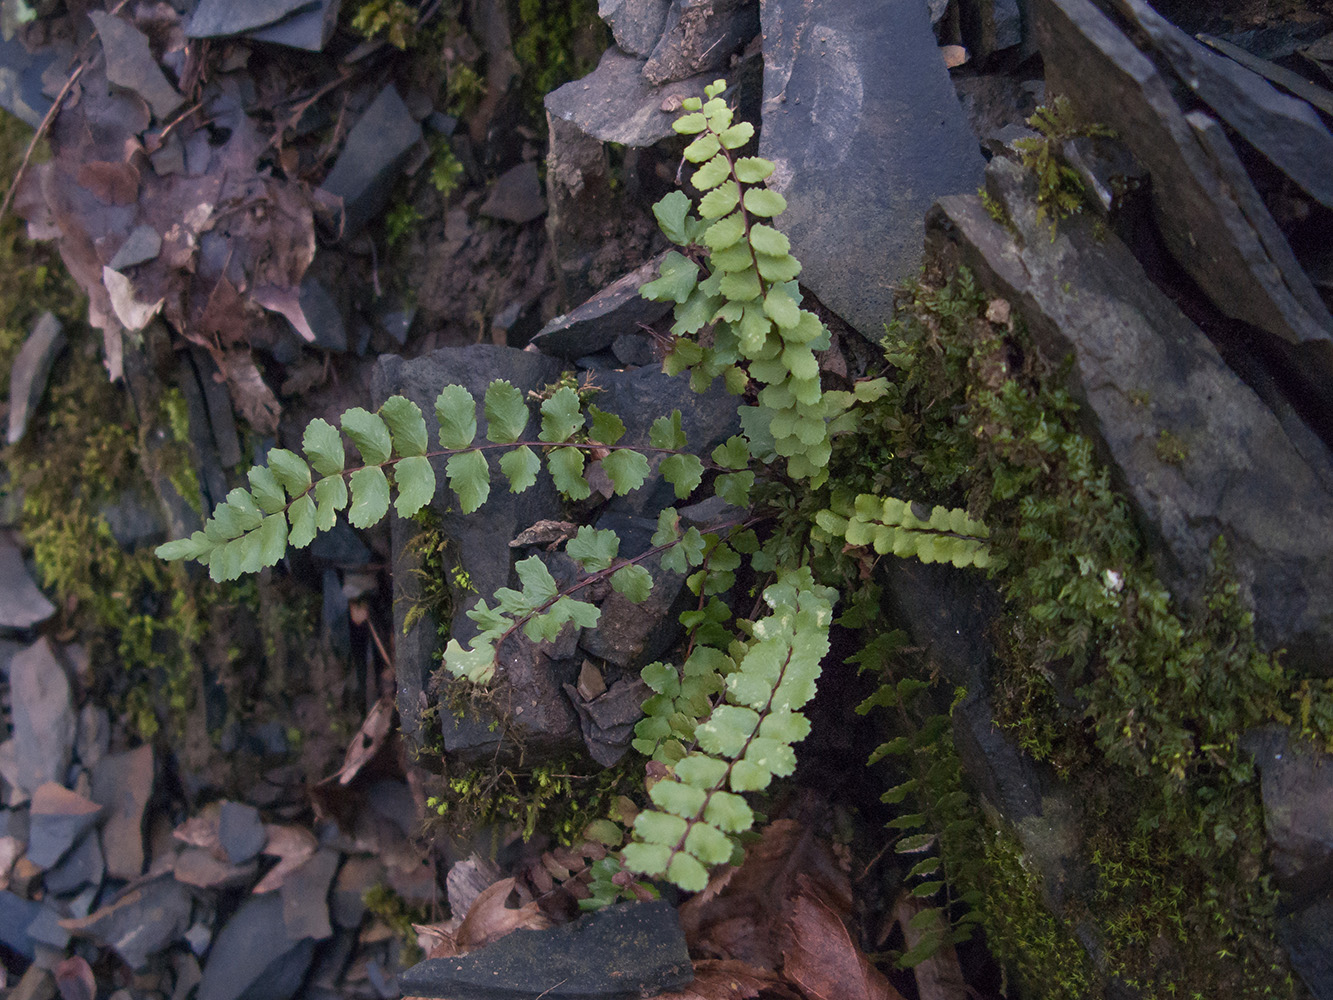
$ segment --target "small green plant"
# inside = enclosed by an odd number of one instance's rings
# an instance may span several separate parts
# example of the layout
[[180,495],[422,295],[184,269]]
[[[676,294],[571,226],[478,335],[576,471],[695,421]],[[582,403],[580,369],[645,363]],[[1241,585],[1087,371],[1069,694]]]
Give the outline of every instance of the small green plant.
[[[674,303],[674,337],[663,367],[701,392],[720,376],[737,401],[742,431],[702,458],[689,450],[678,410],[653,422],[646,451],[621,446],[626,424],[572,384],[560,384],[539,395],[535,436],[530,401],[508,381],[494,381],[479,400],[460,385],[443,386],[434,406],[437,450],[418,406],[403,397],[390,397],[375,414],[357,407],[341,415],[341,431],[357,447],[361,464],[349,466],[340,429],[316,419],[304,431],[301,455],[279,448],[217,507],[202,531],[159,547],[160,557],[206,562],[214,579],[226,581],[276,563],[290,546],[305,547],[345,509],[353,527],[370,527],[385,516],[392,498],[399,516],[412,517],[436,495],[436,458],[462,513],[477,511],[492,492],[492,455],[510,491],[523,492],[544,472],[570,501],[589,497],[588,462],[596,462],[619,495],[641,488],[650,476],[650,454],[680,501],[707,487],[741,513],[706,532],[682,523],[676,508],[662,510],[649,550],[625,559],[615,532],[584,525],[563,547],[584,575],[562,589],[537,555],[516,563],[517,588],[502,588],[467,612],[482,628],[466,647],[451,638],[443,654],[446,670],[479,685],[492,680],[501,646],[519,630],[531,641],[553,641],[565,626],[596,628],[601,609],[581,597],[603,582],[633,602],[645,601],[654,587],[647,560],[682,574],[700,604],[680,617],[689,637],[682,663],[650,663],[642,675],[654,692],[636,732],[635,747],[668,767],[652,786],[619,859],[625,868],[696,891],[705,887],[710,867],[730,861],[754,818],[745,796],[794,771],[795,745],[810,731],[801,709],[815,694],[838,593],[815,576],[816,557],[842,546],[969,566],[987,565],[986,528],[963,511],[938,507],[929,514],[875,494],[824,490],[834,439],[859,430],[859,409],[888,391],[885,379],[862,380],[849,390],[824,391],[815,352],[829,345],[829,333],[814,312],[801,308],[800,266],[771,220],[786,208],[783,196],[763,185],[774,163],[738,152],[755,137],[752,124],[734,121],[719,81],[685,102],[676,131],[694,137],[684,152],[700,202],[674,191],[653,207],[664,233],[684,251],[669,253],[644,296]],[[768,614],[753,620],[736,619],[720,597],[733,588],[747,556],[750,571],[768,578],[759,591]],[[486,421],[481,440],[478,407]]]
[[432,159],[429,174],[432,186],[446,198],[456,190],[465,172],[465,168],[456,156],[446,137],[438,136],[431,140]]
[[392,45],[401,50],[407,49],[415,37],[417,13],[405,0],[364,0],[352,19],[351,24],[353,29],[368,39],[382,37]]
[[1038,108],[1026,123],[1038,132],[1039,136],[1016,140],[1014,145],[1020,151],[1022,165],[1036,174],[1038,185],[1038,219],[1050,218],[1053,239],[1058,221],[1083,210],[1086,192],[1082,179],[1063,159],[1061,147],[1065,141],[1078,136],[1113,136],[1114,132],[1105,126],[1081,122],[1067,98],[1060,94],[1049,104]]

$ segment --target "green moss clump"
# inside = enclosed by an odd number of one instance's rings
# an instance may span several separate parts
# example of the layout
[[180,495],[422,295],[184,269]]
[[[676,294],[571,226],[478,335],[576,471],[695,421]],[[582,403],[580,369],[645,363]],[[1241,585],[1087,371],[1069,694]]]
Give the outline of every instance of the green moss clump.
[[515,55],[523,71],[524,99],[532,114],[533,119],[544,127],[543,101],[546,94],[567,82],[590,72],[609,43],[608,31],[598,16],[598,6],[595,0],[519,0],[518,22],[521,26],[514,36],[513,46]]
[[[1174,603],[1155,575],[1130,513],[1077,425],[1077,408],[1061,384],[1061,373],[1042,362],[1019,324],[1011,331],[986,321],[986,297],[962,271],[951,280],[919,284],[905,298],[883,344],[897,379],[871,419],[874,430],[838,451],[838,476],[858,491],[910,496],[968,510],[991,526],[996,565],[992,573],[1007,608],[994,630],[999,660],[992,693],[999,723],[1032,756],[1050,762],[1079,795],[1078,824],[1095,869],[1093,896],[1072,900],[1061,917],[1068,926],[1086,926],[1102,950],[1098,968],[1152,995],[1267,996],[1288,994],[1291,980],[1273,933],[1276,895],[1264,874],[1262,810],[1252,761],[1238,744],[1244,731],[1264,723],[1295,723],[1301,734],[1328,746],[1333,732],[1332,686],[1289,676],[1277,658],[1260,650],[1219,541],[1205,607],[1189,614]],[[991,948],[1002,957],[1027,954],[1030,945],[1008,941],[1003,925],[992,928]]]
[[424,907],[413,907],[387,885],[379,884],[364,890],[362,900],[368,912],[382,920],[401,941],[403,948],[400,964],[404,967],[415,964],[425,957],[418,943],[413,924],[430,924],[436,918]]

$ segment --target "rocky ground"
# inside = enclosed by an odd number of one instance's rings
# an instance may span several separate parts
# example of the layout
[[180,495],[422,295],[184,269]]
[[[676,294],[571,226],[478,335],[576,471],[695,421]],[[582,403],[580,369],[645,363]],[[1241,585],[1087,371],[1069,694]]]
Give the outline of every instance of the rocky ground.
[[[224,0],[4,3],[0,101],[13,116],[4,153],[15,182],[3,236],[8,438],[0,520],[0,649],[7,738],[0,746],[0,952],[7,995],[30,1000],[276,1000],[304,996],[900,997],[1161,995],[1178,987],[1333,997],[1328,745],[1333,606],[1333,315],[1333,7],[1252,0],[1209,5],[1092,0],[624,0],[587,3]],[[500,685],[483,693],[437,676],[442,637],[470,638],[474,600],[510,583],[514,560],[537,553],[560,580],[578,571],[556,548],[581,522],[618,531],[625,555],[643,552],[672,489],[661,477],[623,498],[605,481],[574,511],[540,486],[464,518],[441,495],[426,515],[357,532],[345,522],[253,580],[224,586],[152,556],[157,543],[188,534],[271,447],[297,447],[306,422],[403,394],[429,411],[447,381],[480,393],[496,377],[536,393],[573,371],[642,445],[653,417],[680,408],[692,448],[710,451],[739,427],[721,389],[699,396],[660,370],[670,305],[639,298],[666,247],[649,207],[677,184],[683,141],[670,130],[680,102],[720,76],[738,116],[756,123],[806,292],[835,336],[818,363],[829,389],[884,365],[877,343],[894,315],[943,358],[962,335],[950,382],[900,376],[929,400],[867,447],[942,483],[936,446],[1007,384],[1073,401],[1018,446],[991,409],[972,435],[1052,478],[1085,459],[1101,463],[1051,504],[1074,523],[1088,494],[1114,495],[1061,560],[1072,579],[1049,605],[1099,609],[1056,643],[1017,613],[1022,587],[903,562],[864,562],[911,662],[952,708],[948,801],[969,803],[977,876],[939,840],[895,852],[918,819],[879,794],[898,778],[860,765],[906,722],[853,713],[877,682],[847,672],[822,690],[796,779],[766,802],[766,820],[740,867],[723,866],[705,891],[576,918],[594,873],[641,799],[645,770],[630,742],[647,689],[639,669],[676,651],[686,578],[655,563],[647,605],[599,593],[604,625],[516,651]],[[1199,849],[1158,842],[1105,788],[1134,799],[1160,771],[1184,799],[1225,798]],[[958,886],[975,877],[981,895],[933,909],[915,871],[938,852]],[[1188,677],[1150,674],[1168,616],[1196,652]],[[1219,632],[1215,540],[1222,536],[1242,612]],[[916,948],[936,918],[970,926],[969,907],[985,933],[931,950]],[[974,275],[973,312],[961,325],[941,292],[961,264]],[[999,489],[954,476],[954,499],[1005,517]],[[1134,688],[1078,687],[1073,664],[1145,678]],[[1283,708],[1249,710],[1251,674],[1269,676]],[[1179,779],[1155,738],[1180,716]],[[701,503],[681,516],[706,530],[719,511]],[[928,291],[903,294],[924,263]]]

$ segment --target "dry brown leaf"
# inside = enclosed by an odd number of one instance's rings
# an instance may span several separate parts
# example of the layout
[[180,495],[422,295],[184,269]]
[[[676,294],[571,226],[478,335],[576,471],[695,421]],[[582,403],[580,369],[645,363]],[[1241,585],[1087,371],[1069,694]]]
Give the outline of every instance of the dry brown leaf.
[[694,980],[682,990],[659,994],[654,1000],[750,1000],[763,993],[768,997],[780,1000],[800,1000],[800,996],[780,975],[736,961],[703,960],[694,963]]
[[299,335],[308,342],[312,343],[317,339],[299,302],[299,288],[281,288],[269,285],[261,285],[252,289],[251,296],[255,302],[266,309],[279,314],[286,318]]
[[781,960],[779,937],[788,915],[788,898],[798,892],[797,875],[806,874],[814,887],[841,906],[850,909],[851,894],[849,878],[839,867],[830,845],[816,836],[817,823],[783,818],[763,829],[760,841],[747,847],[745,863],[730,876],[714,877],[718,883],[680,906],[680,917],[691,953],[704,957],[742,961],[758,968],[777,969]]
[[122,162],[93,161],[81,164],[77,169],[76,184],[89,191],[102,202],[113,205],[130,205],[138,200],[140,173],[131,164]]
[[965,64],[970,58],[968,50],[960,45],[946,45],[939,48],[947,69],[951,69]]
[[348,785],[365,765],[378,751],[391,731],[394,702],[391,695],[380,698],[368,714],[357,733],[350,742],[341,769],[333,776],[342,787]]
[[[968,1000],[970,994],[954,948],[950,943],[939,947],[933,955],[914,966],[913,971],[921,1000]],[[900,895],[894,907],[894,919],[900,924],[904,937],[906,951],[916,947],[928,930],[911,927],[911,920],[925,909],[934,909],[905,890]],[[948,928],[936,927],[936,933],[941,933]],[[944,918],[941,913],[939,919],[942,924]]]
[[413,924],[412,928],[417,936],[417,943],[427,959],[453,957],[460,954],[456,943],[456,935],[460,921],[455,918],[440,923],[428,925]]
[[221,806],[221,802],[214,802],[207,805],[196,815],[185,820],[173,832],[173,837],[188,845],[204,849],[221,861],[226,862],[227,858],[220,845],[219,838],[219,827]]
[[455,940],[460,951],[482,947],[516,930],[522,929],[543,930],[552,925],[535,901],[526,903],[516,909],[509,909],[504,905],[515,887],[515,878],[503,879],[484,890],[478,895],[458,929]]
[[803,891],[791,901],[788,925],[788,942],[784,950],[783,975],[799,987],[809,1000],[904,1000],[884,974],[874,967],[852,938],[839,914],[828,902],[811,892]]
[[213,351],[213,357],[226,381],[233,401],[242,415],[256,430],[266,434],[275,434],[281,407],[274,393],[264,381],[249,350]]
[[313,833],[306,828],[292,825],[265,824],[266,842],[262,854],[279,857],[279,861],[260,881],[252,891],[256,895],[279,889],[291,874],[309,859],[318,848],[318,842]]

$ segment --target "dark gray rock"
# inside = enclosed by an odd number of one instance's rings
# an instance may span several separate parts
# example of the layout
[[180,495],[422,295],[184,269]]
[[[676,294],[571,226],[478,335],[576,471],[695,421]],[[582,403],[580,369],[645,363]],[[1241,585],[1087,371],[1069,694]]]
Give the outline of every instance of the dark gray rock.
[[1295,912],[1284,915],[1278,922],[1277,935],[1285,948],[1292,966],[1316,1000],[1330,1000],[1333,996],[1333,893],[1325,893],[1322,898]]
[[1333,161],[1333,137],[1309,104],[1280,92],[1260,76],[1195,41],[1140,0],[1115,0],[1114,7],[1144,34],[1178,79],[1235,131],[1258,150],[1306,192],[1327,207],[1333,208],[1333,176],[1325,166]]
[[52,100],[43,91],[42,77],[45,72],[61,55],[53,48],[30,54],[18,37],[7,39],[0,37],[0,107],[19,118],[33,129],[38,128],[51,106]]
[[841,0],[774,0],[763,5],[764,97],[760,154],[778,164],[769,185],[784,195],[789,207],[777,224],[791,238],[792,252],[805,266],[799,280],[823,303],[868,337],[876,340],[892,311],[894,287],[917,272],[920,261],[924,213],[938,196],[976,190],[984,166],[977,140],[967,125],[922,3],[865,4]]
[[616,681],[599,696],[590,700],[584,698],[576,686],[567,683],[563,687],[578,714],[586,746],[591,757],[603,767],[612,767],[620,761],[631,745],[635,725],[643,717],[642,704],[653,693],[646,683],[637,677],[632,680],[625,678]]
[[1198,40],[1243,66],[1271,81],[1291,93],[1305,100],[1328,115],[1333,115],[1333,92],[1312,82],[1300,74],[1267,59],[1253,55],[1245,49],[1224,39],[1202,33],[1196,36]]
[[189,926],[193,903],[189,891],[169,875],[144,882],[123,893],[112,903],[82,918],[63,921],[63,926],[76,936],[87,937],[99,944],[113,949],[131,969],[140,969],[146,965],[150,957],[166,948],[181,937]]
[[346,930],[354,930],[358,928],[366,911],[364,899],[367,890],[384,881],[384,866],[377,857],[354,856],[347,859],[337,873],[331,897],[331,918],[337,926]]
[[96,803],[54,782],[46,782],[33,792],[30,814],[30,828],[27,857],[34,864],[43,869],[52,868],[64,857],[81,837],[94,827],[103,814],[103,809]]
[[41,908],[40,904],[24,899],[8,890],[0,890],[0,945],[30,961],[34,958],[34,944],[28,933],[28,928],[37,917]]
[[51,366],[66,342],[60,323],[50,311],[43,313],[36,321],[13,363],[9,385],[9,410],[7,440],[12,446],[24,436],[29,418],[35,411],[46,388]]
[[159,121],[164,123],[174,110],[184,103],[184,98],[169,82],[151,51],[147,37],[128,21],[104,12],[93,10],[88,14],[98,33],[105,56],[105,71],[108,82],[132,90],[146,101]]
[[54,900],[48,897],[43,904],[36,917],[27,929],[28,935],[35,944],[42,945],[55,949],[65,949],[71,938],[70,932],[60,925],[60,921],[68,916],[61,912]]
[[991,706],[982,695],[972,694],[956,706],[952,716],[954,737],[962,768],[975,789],[1010,824],[1041,814],[1042,782],[1036,762],[1014,746],[996,725]]
[[310,0],[200,0],[185,30],[187,37],[194,38],[218,37],[243,33],[282,21],[310,5]]
[[144,833],[145,810],[152,795],[155,778],[155,761],[152,746],[144,745],[136,749],[108,756],[97,762],[92,771],[92,799],[108,809],[108,816],[102,830],[102,840],[107,859],[108,873],[115,878],[133,881],[143,873],[145,860]]
[[620,278],[568,313],[553,318],[530,342],[544,353],[570,361],[611,347],[621,337],[634,334],[640,324],[650,325],[667,314],[673,304],[647,300],[639,295],[639,289],[645,284],[658,278],[661,254]]
[[[932,249],[945,260],[970,266],[983,285],[1011,301],[1030,327],[1042,353],[1055,363],[1072,357],[1071,387],[1087,429],[1115,469],[1147,532],[1157,539],[1157,569],[1175,597],[1192,606],[1201,602],[1215,538],[1225,536],[1230,564],[1255,611],[1257,635],[1267,648],[1287,647],[1292,664],[1324,675],[1330,668],[1325,652],[1333,636],[1333,499],[1263,402],[1226,365],[1211,343],[1150,280],[1117,237],[1093,235],[1092,220],[1077,216],[1062,222],[1053,241],[1048,222],[1036,220],[1035,182],[1014,163],[996,157],[988,169],[988,190],[1007,213],[1013,232],[990,217],[975,195],[943,198],[928,220]],[[1176,442],[1175,455],[1162,453],[1162,440]]]
[[384,89],[353,126],[343,149],[323,184],[325,191],[344,200],[343,240],[349,239],[359,233],[366,223],[380,214],[387,203],[394,183],[404,166],[413,147],[422,140],[422,130],[391,83]]
[[[643,75],[644,61],[611,47],[604,52],[597,68],[591,74],[562,86],[546,96],[545,105],[549,118],[576,125],[580,133],[600,140],[635,147],[651,146],[673,134],[672,124],[678,113],[661,110],[667,96],[701,96],[704,86],[721,74],[709,71],[675,83],[656,85]],[[551,182],[548,168],[548,194]],[[554,145],[552,152],[560,156]]]
[[536,162],[528,161],[517,165],[504,172],[496,179],[479,209],[481,215],[521,225],[536,220],[546,213],[546,202],[543,196]]
[[38,588],[29,574],[21,553],[8,532],[0,532],[0,629],[28,629],[44,621],[54,613],[55,607]]
[[342,0],[315,0],[293,14],[276,23],[247,32],[248,36],[257,41],[268,42],[311,51],[321,51],[328,43],[336,29]]
[[648,335],[641,331],[633,334],[623,334],[617,337],[611,345],[611,352],[620,364],[629,367],[646,367],[658,361],[655,345]]
[[314,345],[329,351],[345,352],[349,346],[343,311],[338,302],[321,281],[308,274],[301,282],[299,296],[300,307],[315,337]]
[[1020,45],[1023,40],[1023,26],[1022,17],[1017,0],[960,0],[960,26],[963,42],[975,62],[984,64],[993,54]]
[[681,634],[677,616],[694,597],[684,588],[685,576],[660,567],[660,557],[654,557],[641,563],[653,576],[653,588],[647,600],[637,604],[613,590],[601,603],[602,614],[598,627],[583,630],[579,644],[588,653],[624,669],[637,669],[661,657]]
[[46,782],[62,783],[71,761],[76,731],[76,718],[72,702],[70,685],[64,668],[56,658],[48,640],[44,638],[12,658],[9,671],[13,730],[17,761],[18,786],[30,794]]
[[128,551],[155,546],[167,539],[167,527],[160,505],[155,502],[146,502],[136,489],[127,489],[121,493],[119,499],[98,509],[107,523],[113,537],[120,546]]
[[351,646],[350,602],[344,590],[337,570],[328,567],[322,574],[321,634],[325,637],[336,654],[345,658],[350,656]]
[[1104,219],[1115,219],[1140,195],[1146,195],[1149,177],[1126,146],[1118,140],[1102,136],[1078,136],[1061,143],[1061,154],[1067,165],[1077,173],[1091,199],[1093,207]]
[[1114,128],[1150,174],[1154,216],[1169,252],[1221,311],[1300,348],[1302,365],[1326,381],[1333,376],[1333,319],[1294,256],[1216,123],[1201,113],[1183,114],[1154,65],[1088,0],[1032,0],[1034,29],[1045,58],[1049,91],[1067,95],[1081,115]]
[[220,809],[218,835],[220,845],[230,864],[242,864],[256,857],[263,848],[266,840],[263,823],[258,810],[252,806],[232,801],[224,801]]
[[24,844],[28,841],[30,825],[28,807],[14,809],[0,809],[0,837],[11,837]]
[[732,54],[760,33],[759,4],[756,0],[672,0],[663,28],[662,35],[642,70],[645,79],[654,84],[663,84],[728,67]]
[[1318,891],[1333,888],[1330,865],[1333,860],[1333,767],[1328,756],[1310,745],[1293,744],[1286,729],[1274,727],[1245,735],[1244,745],[1253,755],[1261,776],[1265,828],[1270,849],[1270,859],[1280,886],[1289,890]]
[[286,935],[291,940],[324,940],[333,934],[330,922],[329,891],[339,865],[340,855],[336,850],[325,848],[318,851],[296,870],[290,874],[279,889]]
[[283,904],[278,893],[267,893],[248,898],[219,932],[208,955],[196,996],[201,1000],[290,1000],[300,988],[313,957],[314,943],[308,939],[292,940],[287,936],[283,916]]
[[665,901],[610,906],[573,923],[539,931],[518,930],[471,954],[455,958],[426,960],[400,974],[398,983],[404,995],[470,1000],[515,1000],[544,994],[552,1000],[633,1000],[684,987],[693,980],[693,971],[675,909]]
[[332,529],[326,532],[321,532],[311,544],[309,550],[311,557],[338,568],[351,569],[367,566],[371,559],[371,552],[347,522],[345,517],[340,516]]
[[598,14],[610,27],[616,43],[620,48],[631,55],[646,57],[650,55],[663,33],[668,13],[671,7],[671,0],[599,0]]

